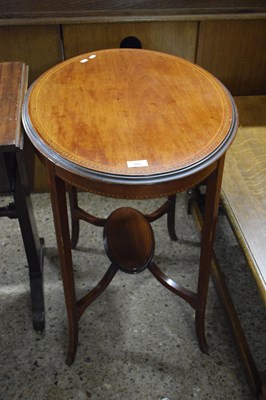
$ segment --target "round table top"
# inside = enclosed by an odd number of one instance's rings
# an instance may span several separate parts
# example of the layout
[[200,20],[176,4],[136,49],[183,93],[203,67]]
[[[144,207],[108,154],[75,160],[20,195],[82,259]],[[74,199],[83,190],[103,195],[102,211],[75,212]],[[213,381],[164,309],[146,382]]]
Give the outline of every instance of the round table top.
[[205,167],[216,160],[226,151],[233,139],[237,126],[237,117],[234,103],[230,95],[221,83],[209,73],[198,66],[178,57],[148,50],[126,49],[113,49],[84,54],[60,63],[43,74],[32,86],[27,95],[23,110],[23,122],[28,135],[38,151],[55,164],[75,174],[106,181],[127,182],[134,183],[145,180],[152,182],[176,179],[193,173]]

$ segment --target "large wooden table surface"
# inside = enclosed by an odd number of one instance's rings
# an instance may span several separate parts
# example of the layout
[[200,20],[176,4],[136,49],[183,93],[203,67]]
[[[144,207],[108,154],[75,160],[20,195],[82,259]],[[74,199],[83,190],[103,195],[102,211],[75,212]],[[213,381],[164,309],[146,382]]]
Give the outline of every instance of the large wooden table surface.
[[227,154],[223,179],[222,192],[222,199],[231,223],[238,239],[243,249],[254,277],[265,306],[266,306],[266,190],[266,96],[246,96],[236,98],[236,102],[238,107],[240,118],[240,126],[235,140]]

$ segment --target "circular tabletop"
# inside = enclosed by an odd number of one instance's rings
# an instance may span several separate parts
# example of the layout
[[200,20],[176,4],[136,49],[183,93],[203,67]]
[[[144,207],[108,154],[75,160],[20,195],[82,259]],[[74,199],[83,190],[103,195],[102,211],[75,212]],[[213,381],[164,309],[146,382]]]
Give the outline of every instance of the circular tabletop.
[[126,49],[112,49],[85,54],[65,61],[47,71],[34,83],[28,92],[23,109],[23,123],[28,135],[38,151],[55,164],[75,174],[100,180],[134,184],[141,181],[154,182],[175,179],[197,172],[215,161],[226,151],[233,139],[237,126],[237,117],[233,100],[222,84],[209,73],[198,66],[178,57],[148,50]]

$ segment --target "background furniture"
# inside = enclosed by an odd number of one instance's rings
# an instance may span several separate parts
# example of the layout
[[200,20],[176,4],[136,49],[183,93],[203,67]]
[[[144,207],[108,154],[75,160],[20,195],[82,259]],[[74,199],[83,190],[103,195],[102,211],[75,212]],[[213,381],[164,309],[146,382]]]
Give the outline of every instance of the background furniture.
[[237,97],[236,100],[240,115],[240,126],[237,137],[227,157],[226,167],[223,181],[222,202],[231,223],[234,231],[243,249],[255,280],[264,305],[266,306],[266,250],[265,246],[266,240],[265,218],[266,214],[266,190],[265,186],[266,174],[266,96],[250,96],[248,97]]
[[[265,216],[265,166],[266,154],[265,150],[266,130],[266,96],[243,96],[235,98],[240,116],[240,126],[235,140],[227,154],[225,166],[221,196],[222,204],[224,210],[239,244],[243,251],[257,286],[262,302],[262,313],[265,313],[266,299],[266,287]],[[253,394],[260,399],[266,399],[265,371],[258,371],[255,359],[256,354],[252,354],[250,347],[227,285],[215,254],[212,261],[212,277],[226,314],[246,373],[247,378]],[[191,201],[191,209],[198,227],[202,227],[201,205],[201,196],[196,195]],[[247,298],[247,302],[251,303],[253,299]]]
[[28,68],[24,63],[18,62],[12,62],[8,63],[0,63],[0,118],[1,122],[0,127],[0,195],[13,195],[15,202],[0,208],[0,217],[18,218],[19,222],[29,267],[29,273],[32,305],[33,323],[34,329],[38,331],[43,331],[45,324],[43,288],[42,274],[43,252],[43,239],[39,240],[30,197],[30,182],[28,176],[27,165],[31,163],[31,170],[33,163],[33,150],[27,139],[24,142],[24,137],[21,130],[21,109],[22,103],[27,87]]
[[[255,281],[264,306],[262,313],[266,311],[266,268],[265,227],[266,223],[265,214],[266,210],[265,203],[266,195],[265,184],[266,176],[265,172],[266,164],[266,96],[247,96],[235,98],[240,115],[240,128],[235,142],[228,154],[224,177],[222,195],[222,203],[236,237],[246,257],[247,262]],[[226,311],[232,321],[232,326],[239,327],[237,332],[240,351],[254,393],[260,393],[261,399],[266,399],[266,364],[263,371],[257,372],[257,368],[245,337],[244,332],[237,321],[237,314],[231,319],[232,313]],[[234,306],[231,302],[231,311]]]

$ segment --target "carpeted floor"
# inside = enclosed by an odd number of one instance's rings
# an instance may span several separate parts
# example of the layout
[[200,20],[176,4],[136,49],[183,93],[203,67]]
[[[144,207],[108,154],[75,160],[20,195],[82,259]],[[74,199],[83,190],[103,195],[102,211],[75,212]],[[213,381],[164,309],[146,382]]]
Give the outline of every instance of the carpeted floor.
[[[44,268],[46,315],[46,329],[44,334],[37,334],[32,327],[27,264],[17,219],[0,218],[0,244],[1,248],[0,275],[0,400],[106,400],[124,399],[129,400],[186,400],[190,399],[207,400],[247,400],[252,399],[228,326],[212,283],[209,291],[206,328],[210,354],[206,356],[199,351],[194,329],[194,313],[190,306],[161,286],[147,270],[137,275],[118,273],[108,288],[83,315],[80,324],[79,344],[75,363],[70,368],[64,363],[67,338],[67,323],[49,194],[36,194],[32,196],[39,235],[45,239],[46,250]],[[243,257],[234,239],[225,217],[221,216],[216,241],[217,254],[222,268],[225,272],[259,367],[266,367],[266,333],[265,312]],[[191,289],[195,289],[199,251],[199,242],[191,216],[187,215],[184,195],[179,195],[177,203],[176,228],[178,236],[178,242],[171,242],[167,233],[165,217],[153,224],[156,241],[155,259],[166,273]],[[102,229],[81,222],[81,233],[77,248],[73,253],[77,291],[79,296],[99,280],[109,265],[102,243]],[[107,216],[111,210],[126,203],[81,193],[79,197],[81,205],[96,214]],[[162,200],[129,203],[140,210],[153,210]],[[9,200],[0,197],[0,203],[4,204]]]

